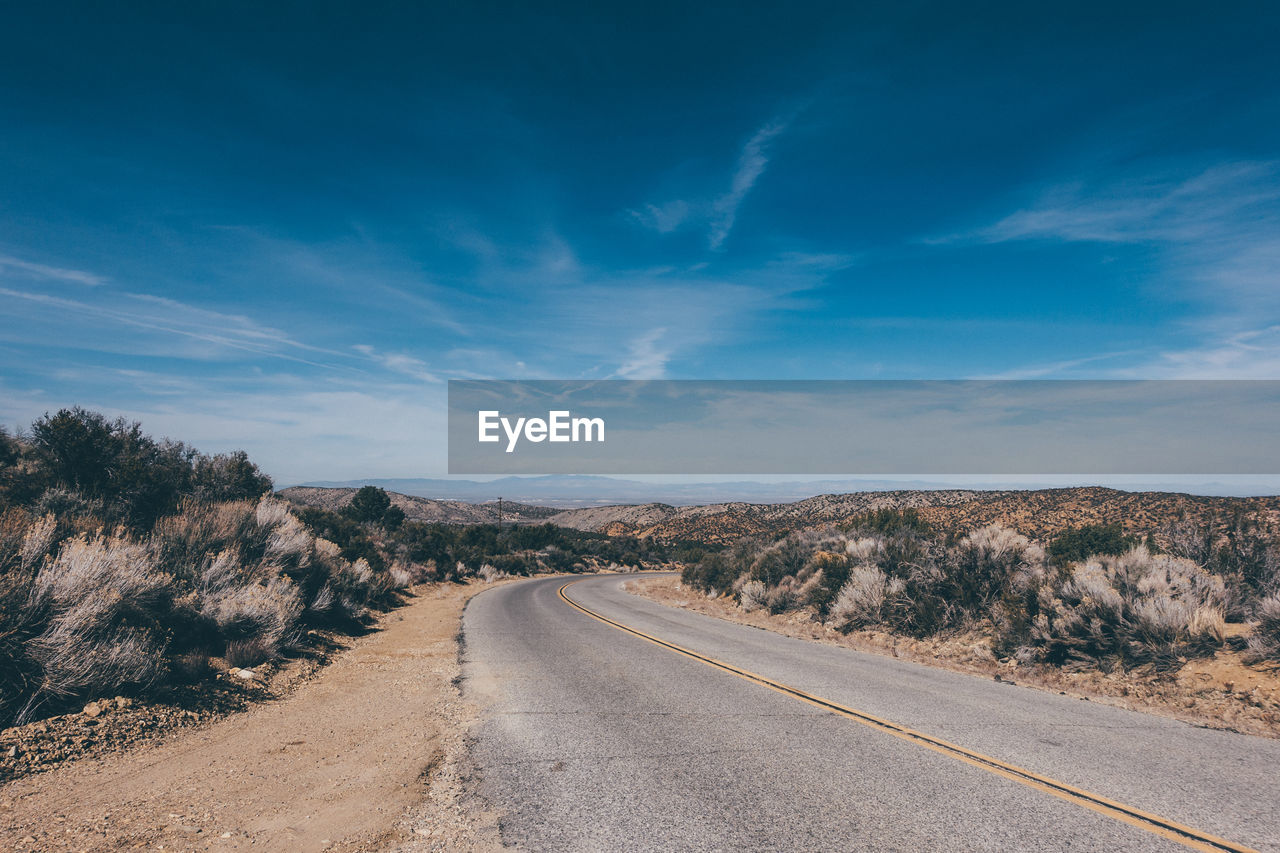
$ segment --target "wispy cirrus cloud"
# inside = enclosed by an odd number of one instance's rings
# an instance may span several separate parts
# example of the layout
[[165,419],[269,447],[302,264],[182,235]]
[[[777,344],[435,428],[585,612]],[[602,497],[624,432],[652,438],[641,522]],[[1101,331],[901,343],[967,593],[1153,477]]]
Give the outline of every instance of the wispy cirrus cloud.
[[738,209],[764,172],[769,162],[769,145],[788,128],[789,120],[778,120],[769,122],[757,130],[747,142],[740,153],[729,191],[714,201],[709,242],[711,250],[720,250],[732,230],[736,220]]
[[[1146,246],[1154,252],[1151,294],[1171,295],[1197,306],[1197,312],[1182,322],[1185,347],[1132,350],[1014,370],[1016,374],[1063,375],[1091,365],[1096,375],[1204,378],[1251,378],[1280,376],[1280,214],[1280,161],[1236,160],[1195,167],[1148,169],[1135,175],[1129,169],[1088,179],[1051,183],[1036,199],[991,223],[924,242],[939,246],[1037,241]],[[1128,356],[1129,365],[1113,363]]]
[[660,205],[647,204],[642,208],[629,210],[628,214],[636,221],[648,228],[662,234],[670,233],[678,229],[689,217],[692,211],[690,204],[682,199],[676,199]]
[[[116,292],[104,302],[92,302],[0,287],[0,298],[9,302],[11,315],[24,318],[21,327],[12,327],[3,339],[16,341],[48,339],[51,334],[74,341],[79,348],[109,352],[140,352],[188,358],[219,358],[231,351],[294,361],[318,367],[334,368],[336,364],[316,360],[319,355],[347,357],[342,352],[302,343],[281,330],[264,325],[244,316],[198,307],[171,299],[144,294]],[[196,349],[176,345],[175,340],[198,344]]]
[[667,364],[673,354],[673,348],[669,346],[661,346],[660,343],[667,332],[666,328],[659,327],[651,330],[631,340],[628,346],[629,353],[627,359],[614,374],[614,378],[627,379],[655,379],[664,377]]
[[1264,327],[1234,332],[1218,338],[1211,338],[1197,345],[1183,349],[1163,351],[1137,368],[1124,371],[1123,376],[1189,379],[1280,379],[1280,324]]
[[75,269],[52,266],[29,261],[8,255],[0,254],[0,274],[17,274],[25,278],[60,281],[95,287],[106,283],[107,279],[94,273]]
[[430,370],[428,363],[416,357],[403,353],[394,353],[380,352],[374,347],[365,343],[352,347],[357,351],[386,369],[422,382],[433,383],[441,383],[441,378]]
[[735,225],[740,207],[765,172],[770,162],[770,148],[773,142],[787,130],[792,120],[792,116],[774,119],[756,129],[740,150],[728,189],[719,194],[692,199],[678,198],[658,204],[651,203],[626,211],[630,218],[644,227],[662,234],[668,234],[687,226],[706,227],[708,234],[708,248],[714,251],[721,251]]
[[1172,242],[1202,245],[1206,240],[1233,237],[1237,240],[1256,233],[1257,215],[1280,203],[1280,162],[1239,161],[1215,165],[1189,175],[1153,174],[1146,177],[1057,184],[1044,191],[1038,201],[987,226],[937,241],[974,240],[992,243],[1029,239],[1127,243],[1132,242]]

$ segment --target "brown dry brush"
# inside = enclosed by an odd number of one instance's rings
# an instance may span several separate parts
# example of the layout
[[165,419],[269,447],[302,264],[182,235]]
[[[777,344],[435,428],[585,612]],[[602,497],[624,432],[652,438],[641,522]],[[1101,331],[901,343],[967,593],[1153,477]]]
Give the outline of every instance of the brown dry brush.
[[1225,621],[1228,613],[1246,614],[1256,625],[1249,649],[1253,659],[1280,659],[1280,583],[1276,575],[1275,542],[1268,532],[1240,521],[1218,538],[1184,530],[1164,540],[1184,553],[1155,553],[1146,546],[1125,542],[1121,553],[1094,555],[1068,563],[1047,558],[1043,545],[995,524],[958,538],[935,533],[917,517],[882,511],[843,527],[793,533],[765,542],[746,540],[685,568],[682,581],[711,595],[731,594],[745,610],[809,610],[815,618],[842,631],[877,628],[920,638],[980,628],[990,633],[993,654],[1026,662],[1073,668],[1176,668],[1190,658],[1211,655],[1225,644]]
[[265,497],[258,501],[186,502],[178,513],[160,520],[150,534],[83,532],[49,514],[38,517],[17,508],[0,515],[0,724],[26,720],[81,699],[120,692],[143,694],[168,684],[197,680],[207,674],[209,657],[223,657],[230,665],[249,666],[277,657],[297,647],[310,626],[352,627],[395,600],[396,591],[415,581],[415,568],[399,563],[393,571],[374,571],[365,560],[343,560],[336,545],[315,537],[279,499]]

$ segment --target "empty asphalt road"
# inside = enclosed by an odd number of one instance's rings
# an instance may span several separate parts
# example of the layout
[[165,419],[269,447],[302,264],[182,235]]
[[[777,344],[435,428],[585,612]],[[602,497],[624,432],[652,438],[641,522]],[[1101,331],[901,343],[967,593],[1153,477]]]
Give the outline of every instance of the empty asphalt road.
[[[557,594],[568,579],[549,577],[496,588],[473,598],[465,613],[464,690],[486,709],[473,752],[481,794],[501,813],[504,842],[532,850],[1183,850],[1189,847],[1143,821],[1130,822],[910,738],[904,738],[663,647],[579,611]],[[1280,742],[1199,728],[1163,718],[786,637],[657,604],[622,591],[625,576],[591,576],[569,585],[564,594],[599,615],[708,657],[997,760],[1247,848],[1280,851]]]

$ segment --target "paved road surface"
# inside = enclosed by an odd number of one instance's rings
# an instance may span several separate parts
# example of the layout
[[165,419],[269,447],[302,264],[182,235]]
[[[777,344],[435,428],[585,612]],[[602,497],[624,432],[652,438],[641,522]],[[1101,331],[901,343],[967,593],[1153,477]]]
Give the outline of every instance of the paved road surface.
[[[501,812],[505,842],[528,850],[1187,850],[1177,842],[759,685],[629,634],[575,610],[556,595],[566,579],[552,577],[497,588],[472,599],[465,614],[464,690],[487,708],[474,753],[484,796]],[[566,594],[603,616],[746,670],[1249,847],[1280,852],[1280,741],[1223,733],[1072,698],[790,638],[661,605],[622,591],[622,576],[592,576],[572,584]]]

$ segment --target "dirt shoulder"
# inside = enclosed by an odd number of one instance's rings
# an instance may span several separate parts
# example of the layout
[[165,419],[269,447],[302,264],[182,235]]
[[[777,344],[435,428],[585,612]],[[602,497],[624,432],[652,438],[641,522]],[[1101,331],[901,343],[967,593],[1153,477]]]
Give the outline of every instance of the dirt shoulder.
[[460,676],[456,638],[465,601],[486,588],[485,584],[422,587],[410,603],[383,616],[374,631],[333,656],[332,662],[283,696],[199,727],[179,730],[121,752],[87,758],[7,783],[0,790],[0,848],[19,850],[101,850],[139,848],[174,850],[498,850],[497,822],[467,790],[466,730],[477,711],[460,697],[454,681]]
[[1026,667],[994,659],[981,633],[920,641],[879,631],[855,631],[846,635],[813,620],[802,611],[775,615],[762,611],[744,612],[729,598],[708,599],[703,593],[684,587],[676,577],[638,578],[625,584],[627,590],[666,605],[685,608],[702,614],[795,637],[908,660],[928,665],[984,676],[1149,713],[1172,717],[1197,725],[1280,739],[1280,667],[1255,667],[1244,664],[1237,652],[1221,651],[1213,658],[1189,662],[1177,674],[1072,672],[1042,666]]

